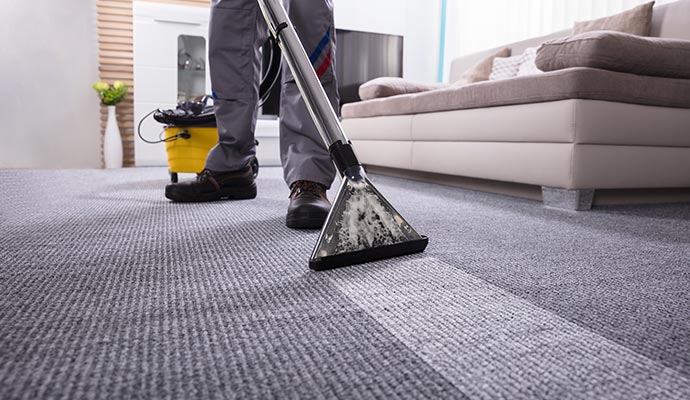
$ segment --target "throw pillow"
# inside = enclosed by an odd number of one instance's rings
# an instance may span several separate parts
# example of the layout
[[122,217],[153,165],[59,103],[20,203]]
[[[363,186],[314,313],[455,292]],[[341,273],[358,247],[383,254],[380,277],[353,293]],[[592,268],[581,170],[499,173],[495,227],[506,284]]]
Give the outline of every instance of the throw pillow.
[[469,69],[462,75],[461,79],[453,83],[453,85],[464,85],[488,80],[491,73],[494,59],[498,57],[509,57],[511,53],[511,48],[504,48],[484,58]]
[[416,93],[442,88],[447,86],[447,84],[439,83],[421,83],[409,81],[401,78],[393,77],[383,77],[374,79],[363,84],[359,88],[359,95],[362,100],[368,100],[389,97],[398,95]]
[[489,77],[489,80],[499,80],[511,78],[517,76],[520,66],[524,60],[524,56],[525,55],[521,54],[517,56],[507,57],[496,57],[493,62],[492,71]]
[[674,78],[690,79],[690,41],[678,39],[672,39],[652,37],[645,37],[610,31],[593,31],[566,38],[557,39],[544,43],[538,50],[536,64],[541,70],[550,71],[576,67],[585,67],[602,69],[633,74]]
[[641,5],[629,10],[611,16],[589,21],[575,23],[573,29],[573,34],[578,34],[590,31],[606,30],[622,32],[642,36],[649,36],[651,32],[651,28],[653,11],[654,1]]
[[523,61],[518,70],[517,76],[526,76],[539,74],[544,73],[536,66],[537,47],[531,47],[527,48],[523,54]]

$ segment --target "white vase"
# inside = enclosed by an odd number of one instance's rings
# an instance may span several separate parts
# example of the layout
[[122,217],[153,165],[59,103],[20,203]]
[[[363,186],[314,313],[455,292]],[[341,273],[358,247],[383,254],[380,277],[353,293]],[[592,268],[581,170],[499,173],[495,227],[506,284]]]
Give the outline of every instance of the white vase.
[[122,168],[123,164],[123,151],[122,140],[116,117],[116,106],[111,105],[107,107],[108,112],[107,123],[104,138],[104,148],[103,148],[105,168]]

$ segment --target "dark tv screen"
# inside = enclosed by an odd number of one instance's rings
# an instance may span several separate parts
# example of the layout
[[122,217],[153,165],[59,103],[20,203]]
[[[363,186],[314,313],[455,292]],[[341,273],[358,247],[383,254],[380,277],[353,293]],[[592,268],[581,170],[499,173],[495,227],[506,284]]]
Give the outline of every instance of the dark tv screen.
[[[401,36],[337,29],[336,69],[341,105],[354,102],[360,101],[358,91],[360,85],[372,79],[380,77],[402,77],[403,71],[403,37]],[[271,92],[270,96],[262,108],[262,115],[279,115],[280,85],[276,85]],[[264,74],[268,60],[267,56],[269,49],[264,47]]]
[[336,29],[337,40],[336,61],[336,71],[341,101],[341,105],[353,102],[360,101],[358,90],[360,85],[372,79],[380,77],[402,77],[403,71],[403,37],[400,36]]

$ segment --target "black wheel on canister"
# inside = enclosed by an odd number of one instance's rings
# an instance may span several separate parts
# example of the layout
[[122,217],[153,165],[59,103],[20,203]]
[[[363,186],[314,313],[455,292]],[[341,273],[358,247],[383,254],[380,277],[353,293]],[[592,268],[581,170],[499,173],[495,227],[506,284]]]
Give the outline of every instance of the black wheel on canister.
[[257,158],[255,157],[251,159],[250,164],[250,165],[252,169],[254,178],[255,178],[258,176],[259,168],[259,163]]

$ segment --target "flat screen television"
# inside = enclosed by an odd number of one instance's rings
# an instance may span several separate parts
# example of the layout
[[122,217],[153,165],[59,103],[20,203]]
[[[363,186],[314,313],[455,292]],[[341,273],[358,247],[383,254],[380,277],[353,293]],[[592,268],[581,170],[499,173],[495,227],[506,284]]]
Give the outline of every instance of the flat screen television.
[[[380,77],[403,77],[403,36],[337,29],[336,68],[341,105],[353,102],[360,101],[358,90],[360,85],[372,79]],[[262,110],[262,115],[279,115],[280,85],[276,85]]]
[[403,37],[394,35],[382,34],[338,29],[336,32],[337,36],[336,61],[336,71],[341,101],[341,105],[362,100],[358,96],[358,90],[360,85],[372,79],[385,76],[392,77],[403,77]]

